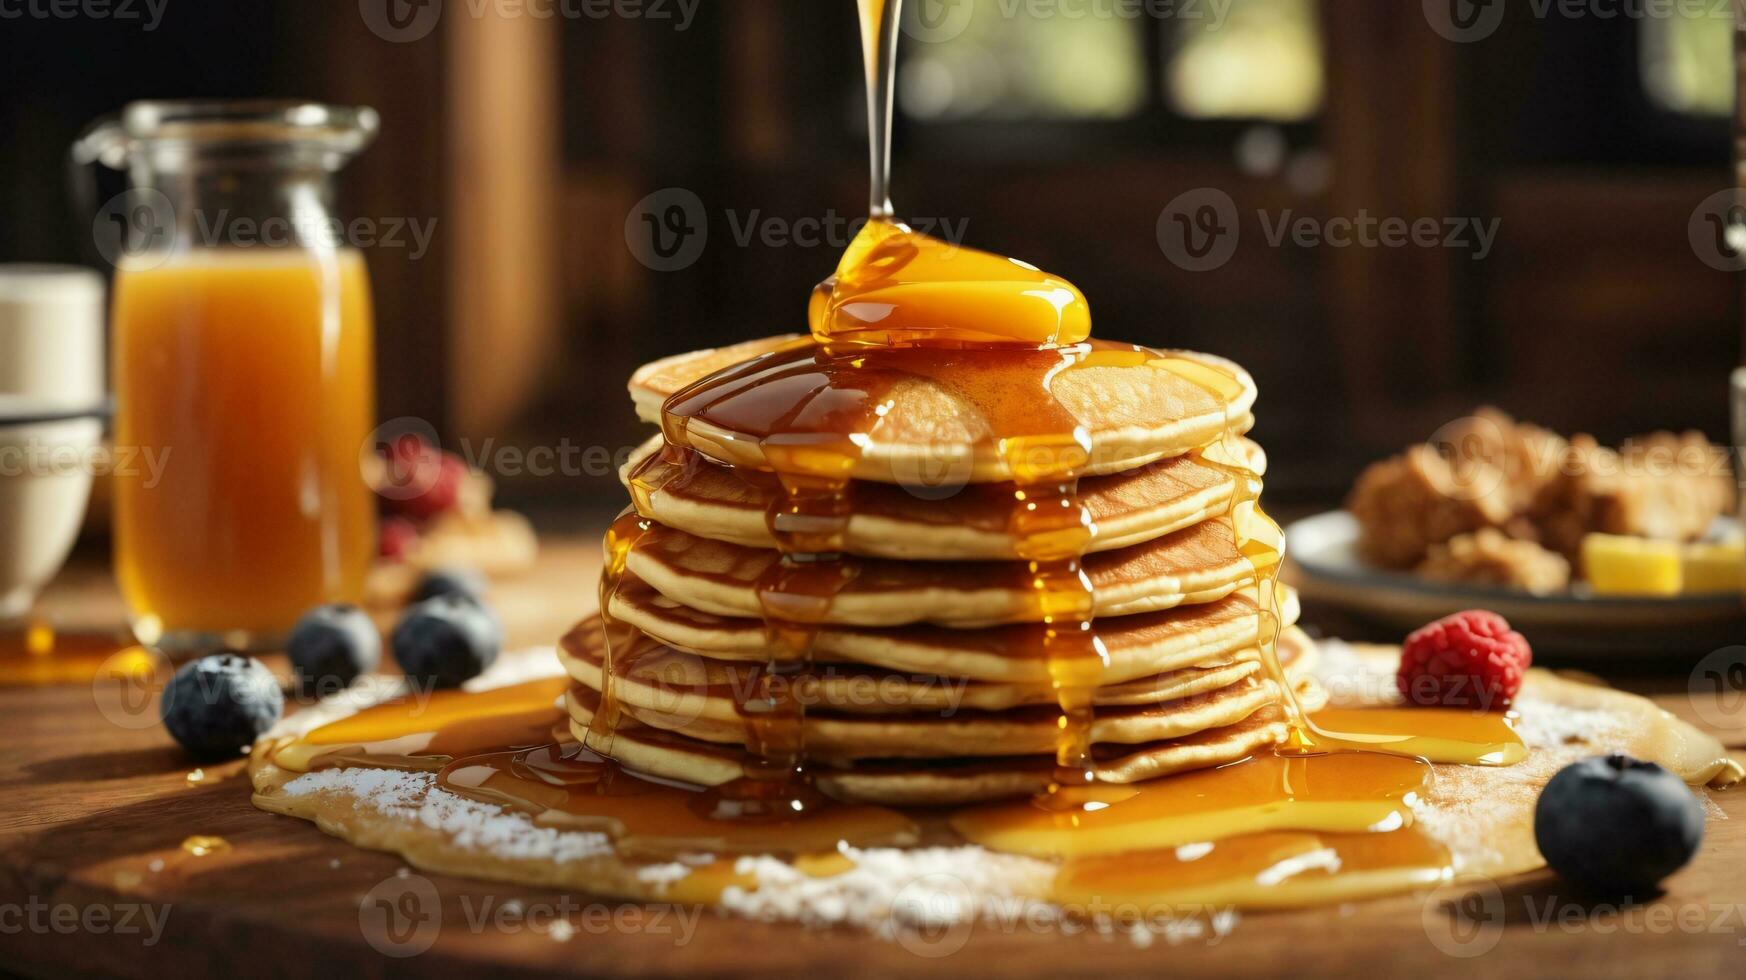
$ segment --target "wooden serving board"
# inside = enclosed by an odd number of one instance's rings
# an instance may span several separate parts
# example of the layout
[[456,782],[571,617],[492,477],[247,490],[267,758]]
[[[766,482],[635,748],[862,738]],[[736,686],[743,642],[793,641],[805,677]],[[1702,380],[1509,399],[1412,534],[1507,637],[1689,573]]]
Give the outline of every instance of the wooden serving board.
[[[1574,895],[1548,872],[1490,886],[1298,912],[1243,914],[1224,934],[1155,939],[1146,949],[1121,936],[1088,935],[1026,922],[889,941],[855,931],[758,923],[701,910],[619,905],[580,895],[410,871],[397,856],[357,850],[304,823],[254,810],[240,761],[206,768],[203,782],[188,781],[192,766],[156,724],[150,700],[124,705],[98,681],[0,690],[0,969],[37,975],[208,976],[444,976],[471,970],[508,974],[782,974],[863,973],[1074,975],[1106,972],[1157,975],[1352,977],[1375,969],[1402,976],[1540,977],[1738,976],[1746,959],[1746,791],[1721,792],[1701,854],[1658,898],[1626,909]],[[495,596],[517,642],[547,641],[589,604],[596,547],[579,542],[549,549],[536,576]],[[181,847],[189,835],[222,836],[230,849],[197,857]],[[1697,704],[1682,692],[1657,696],[1667,708],[1701,724]],[[1745,714],[1724,740],[1737,747],[1746,736]],[[1684,676],[1662,683],[1683,692]]]

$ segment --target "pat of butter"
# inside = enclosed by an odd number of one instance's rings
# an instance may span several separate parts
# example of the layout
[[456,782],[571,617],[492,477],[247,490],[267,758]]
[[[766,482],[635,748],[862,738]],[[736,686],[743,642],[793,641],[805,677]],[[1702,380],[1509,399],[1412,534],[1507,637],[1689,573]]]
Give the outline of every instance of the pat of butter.
[[1685,592],[1694,594],[1740,593],[1746,590],[1746,542],[1738,541],[1687,545],[1683,550],[1683,587]]
[[1595,594],[1617,596],[1651,596],[1680,594],[1683,582],[1682,549],[1678,543],[1636,537],[1590,533],[1582,541],[1581,557],[1584,574]]

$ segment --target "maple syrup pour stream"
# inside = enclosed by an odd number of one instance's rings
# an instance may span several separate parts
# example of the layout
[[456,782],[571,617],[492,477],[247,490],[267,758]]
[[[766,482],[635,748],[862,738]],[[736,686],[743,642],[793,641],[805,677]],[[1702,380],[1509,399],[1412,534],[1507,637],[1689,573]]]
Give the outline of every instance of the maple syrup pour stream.
[[889,193],[890,156],[897,34],[901,18],[901,0],[857,0],[860,15],[866,82],[870,164],[869,215],[876,219],[890,217],[893,211]]

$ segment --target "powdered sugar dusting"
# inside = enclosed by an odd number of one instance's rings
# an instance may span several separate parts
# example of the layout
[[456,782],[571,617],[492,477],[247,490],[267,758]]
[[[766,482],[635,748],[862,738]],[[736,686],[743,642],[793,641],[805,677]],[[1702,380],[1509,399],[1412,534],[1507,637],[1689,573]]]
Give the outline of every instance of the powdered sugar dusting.
[[1318,681],[1327,691],[1331,705],[1341,707],[1392,703],[1399,700],[1393,668],[1376,658],[1364,656],[1351,645],[1336,639],[1316,640],[1317,654],[1315,673]]
[[936,929],[961,923],[998,921],[1019,911],[1026,915],[1059,915],[1052,905],[1038,910],[1033,896],[1046,894],[1055,874],[1055,865],[1031,858],[996,853],[972,846],[911,849],[875,848],[865,849],[843,846],[838,850],[855,864],[851,870],[826,878],[812,877],[773,857],[741,857],[735,871],[755,877],[757,889],[729,888],[722,897],[722,906],[747,917],[770,921],[794,921],[817,926],[853,924],[889,937],[903,929]]
[[300,796],[339,790],[352,794],[361,806],[366,805],[383,813],[417,806],[434,783],[433,774],[386,769],[350,768],[334,768],[307,773],[288,782],[281,790],[287,795]]
[[1618,715],[1604,710],[1557,706],[1529,697],[1514,705],[1518,714],[1516,729],[1526,745],[1532,750],[1549,749],[1582,742],[1598,742],[1619,731],[1622,722]]
[[611,840],[606,834],[558,830],[536,825],[528,816],[455,795],[435,786],[435,774],[381,769],[348,768],[320,770],[300,776],[286,783],[281,792],[294,797],[336,791],[350,793],[357,807],[371,809],[391,818],[412,820],[442,834],[455,846],[510,860],[540,860],[562,863],[611,853]]
[[[856,926],[905,944],[924,942],[937,949],[938,939],[976,926],[1044,928],[1065,918],[1086,919],[1085,910],[1063,909],[1039,897],[1049,895],[1057,865],[1036,858],[992,852],[969,844],[914,849],[844,847],[838,850],[853,866],[835,875],[815,876],[772,856],[738,858],[734,871],[753,880],[756,887],[729,887],[720,900],[724,909],[749,918],[821,926]],[[1441,767],[1431,792],[1411,804],[1418,826],[1450,847],[1458,869],[1518,865],[1521,843],[1497,831],[1517,823],[1551,773],[1616,737],[1627,722],[1611,711],[1555,705],[1526,694],[1516,705],[1518,731],[1533,751],[1523,763],[1505,768]],[[352,768],[323,770],[298,776],[281,788],[289,796],[348,793],[354,806],[429,827],[453,845],[508,859],[565,862],[612,853],[607,835],[543,827],[524,814],[460,797],[438,787],[431,773]],[[1339,641],[1322,641],[1317,673],[1337,704],[1376,704],[1394,700],[1392,667],[1385,658],[1371,657]],[[1089,916],[1091,929],[1142,945],[1222,934],[1236,923],[1233,911],[1218,910],[1226,918],[1116,921]],[[554,674],[555,659],[547,649],[505,656],[494,671],[469,687],[482,690]],[[638,868],[635,877],[658,890],[679,882],[714,855],[697,854]],[[360,705],[356,699],[325,713],[324,722]],[[298,721],[331,707],[325,704],[295,716]],[[402,692],[367,692],[376,699]]]
[[689,876],[693,869],[691,863],[676,861],[646,866],[638,870],[637,875],[638,880],[659,888],[664,888]]

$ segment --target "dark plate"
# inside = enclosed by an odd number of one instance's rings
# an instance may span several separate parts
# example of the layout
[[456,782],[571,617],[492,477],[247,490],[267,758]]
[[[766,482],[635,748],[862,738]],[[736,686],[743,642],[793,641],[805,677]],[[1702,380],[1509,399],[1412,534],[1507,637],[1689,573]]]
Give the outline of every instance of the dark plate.
[[[1543,597],[1514,590],[1426,582],[1406,572],[1378,569],[1363,562],[1356,554],[1357,524],[1349,513],[1334,510],[1297,521],[1287,528],[1287,580],[1298,589],[1306,606],[1325,603],[1404,632],[1452,612],[1481,607],[1500,613],[1539,647],[1634,658],[1705,652],[1746,640],[1746,596],[1731,593],[1672,597],[1596,597],[1579,588]],[[1738,531],[1738,522],[1723,518],[1716,532]]]

